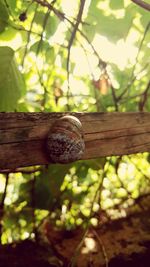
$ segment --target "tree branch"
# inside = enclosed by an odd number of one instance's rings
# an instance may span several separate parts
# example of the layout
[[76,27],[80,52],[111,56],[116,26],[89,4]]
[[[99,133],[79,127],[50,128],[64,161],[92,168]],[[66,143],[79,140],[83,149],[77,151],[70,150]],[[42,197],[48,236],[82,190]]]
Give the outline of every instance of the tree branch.
[[59,17],[60,20],[63,20],[65,18],[65,14],[62,12],[58,10],[54,7],[52,3],[48,3],[47,1],[37,0],[33,0],[33,2],[35,2],[44,7],[46,7],[50,10],[52,10],[57,17]]
[[81,22],[83,12],[85,3],[86,0],[81,0],[80,2],[80,6],[79,11],[77,17],[77,19],[72,32],[69,42],[68,47],[67,65],[67,72],[68,88],[68,95],[69,93],[69,80],[70,68],[69,70],[70,56],[71,48],[73,44],[74,38],[75,40],[76,33],[78,30],[79,25]]
[[150,4],[147,3],[141,0],[130,0],[133,2],[137,5],[144,9],[148,11],[150,11]]
[[79,10],[76,23],[74,26],[74,28],[72,32],[71,37],[69,41],[68,48],[68,52],[67,65],[67,69],[69,69],[69,65],[70,51],[72,45],[75,38],[76,33],[78,29],[79,25],[81,21],[82,16],[85,3],[85,0],[81,0],[81,4]]

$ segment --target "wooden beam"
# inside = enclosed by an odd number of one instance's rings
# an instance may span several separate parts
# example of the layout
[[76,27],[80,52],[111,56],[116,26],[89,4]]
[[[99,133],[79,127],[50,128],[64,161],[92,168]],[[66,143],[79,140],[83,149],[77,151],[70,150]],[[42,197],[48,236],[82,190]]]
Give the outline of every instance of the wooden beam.
[[[82,122],[85,142],[85,152],[82,159],[89,159],[106,156],[117,155],[123,155],[150,151],[150,113],[142,112],[137,112],[133,113],[69,113],[70,114],[76,116]],[[48,159],[45,147],[45,142],[50,128],[54,121],[62,116],[66,115],[67,113],[0,113],[0,170],[4,170],[9,169],[13,170],[19,167],[48,164]]]

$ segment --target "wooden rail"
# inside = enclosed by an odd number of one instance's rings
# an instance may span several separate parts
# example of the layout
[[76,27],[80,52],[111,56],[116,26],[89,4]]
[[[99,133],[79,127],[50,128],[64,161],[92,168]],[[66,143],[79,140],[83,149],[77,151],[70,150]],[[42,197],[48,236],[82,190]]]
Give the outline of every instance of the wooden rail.
[[[85,152],[82,159],[89,159],[106,156],[117,155],[123,155],[150,151],[150,113],[142,112],[136,112],[134,113],[69,113],[79,118],[83,126],[84,137],[85,141]],[[15,168],[27,166],[48,164],[48,160],[45,148],[45,142],[49,129],[54,121],[67,113],[0,113],[0,170],[8,170],[6,169],[14,170]]]

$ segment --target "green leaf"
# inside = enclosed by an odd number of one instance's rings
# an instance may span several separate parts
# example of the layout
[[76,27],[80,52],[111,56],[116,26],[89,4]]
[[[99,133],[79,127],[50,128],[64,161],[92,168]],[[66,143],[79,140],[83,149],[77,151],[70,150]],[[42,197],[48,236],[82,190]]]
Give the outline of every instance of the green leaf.
[[113,15],[107,16],[101,14],[100,19],[100,20],[104,22],[99,25],[97,25],[97,31],[101,34],[106,36],[113,41],[116,41],[122,38],[124,38],[124,40],[127,36],[129,31],[132,24],[132,17],[130,13],[128,14],[126,14],[126,16],[124,18],[118,19]]
[[46,35],[47,38],[51,37],[56,31],[58,24],[59,21],[57,17],[55,16],[50,16],[49,18],[45,29]]
[[7,0],[7,5],[10,7],[8,8],[12,10],[10,11],[15,11],[15,8],[17,13],[17,8],[16,10],[17,4],[17,0],[15,0],[11,1],[13,0]]
[[100,9],[94,0],[93,3],[90,7],[89,11],[90,10],[86,20],[87,24],[85,24],[84,28],[88,37],[90,38],[90,40],[94,37],[93,34],[97,32],[98,34],[106,36],[111,41],[115,42],[122,38],[126,39],[133,22],[133,18],[135,17],[136,13],[136,9],[134,9],[132,5],[130,5],[126,8],[124,16],[120,18],[118,18],[113,14],[110,13],[108,16],[105,11],[105,10]]
[[14,58],[14,51],[9,47],[0,47],[0,111],[13,111],[16,109],[18,101],[23,94],[25,90],[25,86],[23,78],[17,67],[17,65]]
[[7,23],[9,17],[8,12],[3,0],[0,0],[0,32],[4,31],[5,27],[6,27]]
[[[0,40],[4,42],[6,41],[7,42],[12,40],[16,37],[17,31],[16,29],[10,28],[8,27],[6,30],[1,33],[0,34]],[[12,25],[12,23],[11,22],[11,25],[14,26],[16,25]],[[21,34],[22,36],[22,33]]]
[[109,6],[111,7],[109,8],[116,10],[116,9],[120,9],[124,8],[124,0],[120,0],[118,1],[114,0],[110,0]]
[[43,209],[50,209],[56,201],[58,201],[59,198],[61,193],[60,189],[63,182],[65,176],[70,168],[70,165],[66,165],[52,164],[53,165],[49,165],[48,169],[43,171],[37,178],[36,181],[35,190],[36,208]]
[[37,52],[45,54],[47,60],[50,60],[48,61],[53,62],[55,58],[55,53],[54,48],[47,42],[49,41],[44,40],[40,41],[42,40],[36,42],[31,46],[30,50],[34,52],[34,53],[38,53]]
[[[59,20],[58,19],[56,16],[49,14],[48,18],[47,19],[46,16],[47,16],[47,12],[46,14],[41,11],[37,12],[36,11],[36,15],[34,21],[37,25],[40,25],[45,32],[46,33],[46,37],[48,38],[54,34],[57,28]],[[46,18],[46,23],[45,21],[45,17]]]
[[104,168],[104,166],[106,162],[106,158],[102,157],[97,159],[86,160],[85,162],[89,167],[90,168],[94,170],[98,170],[97,171]]

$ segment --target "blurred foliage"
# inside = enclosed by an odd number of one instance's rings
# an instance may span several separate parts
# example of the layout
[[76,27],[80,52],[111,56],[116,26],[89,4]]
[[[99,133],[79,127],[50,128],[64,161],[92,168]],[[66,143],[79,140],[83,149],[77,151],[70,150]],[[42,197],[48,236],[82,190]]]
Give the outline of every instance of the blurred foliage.
[[[59,0],[49,1],[22,1],[0,0],[0,111],[35,112],[42,111],[46,112],[69,111],[107,112],[118,111],[122,112],[133,111],[150,111],[150,84],[149,79],[150,75],[149,52],[150,28],[149,13],[129,1],[102,0],[85,1],[81,22],[77,20],[80,5],[80,1]],[[34,167],[26,168],[16,173],[6,174],[0,174],[0,200],[2,235],[2,242],[5,243],[28,237],[33,237],[47,215],[56,226],[63,228],[72,229],[80,225],[85,226],[90,223],[97,225],[102,223],[104,218],[111,219],[126,215],[130,206],[134,206],[139,198],[150,193],[150,158],[148,153],[129,156],[101,158],[96,160],[82,161],[65,166],[53,165],[42,167]],[[74,28],[76,30],[73,37]]]

